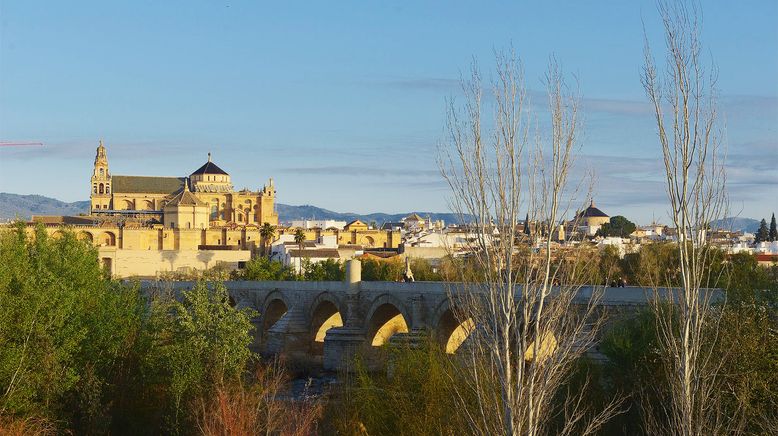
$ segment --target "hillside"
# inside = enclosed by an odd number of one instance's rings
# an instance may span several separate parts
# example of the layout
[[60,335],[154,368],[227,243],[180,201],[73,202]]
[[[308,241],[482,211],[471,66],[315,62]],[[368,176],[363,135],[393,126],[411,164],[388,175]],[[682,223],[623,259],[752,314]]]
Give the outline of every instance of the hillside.
[[11,220],[17,218],[26,219],[30,219],[31,215],[77,215],[87,213],[89,208],[90,201],[80,201],[69,203],[43,196],[37,195],[23,195],[4,193],[0,193],[0,221]]
[[[281,222],[288,222],[293,220],[312,219],[327,219],[347,221],[358,219],[368,223],[374,221],[380,225],[385,222],[396,222],[414,212],[412,211],[396,214],[379,213],[361,214],[348,212],[344,213],[336,212],[310,205],[295,206],[282,204],[277,204],[276,207]],[[419,215],[426,218],[428,216],[434,220],[443,220],[447,223],[453,223],[457,222],[457,218],[455,214],[449,213],[440,213],[415,211]]]
[[716,220],[711,223],[712,227],[727,230],[748,232],[749,233],[755,233],[758,229],[760,221],[755,219],[738,217],[727,217],[722,219]]
[[[29,219],[33,215],[77,215],[88,212],[89,201],[80,201],[68,203],[40,195],[22,195],[6,193],[0,193],[0,222],[16,218]],[[374,221],[379,224],[391,221],[395,222],[413,212],[411,211],[398,214],[374,213],[369,214],[341,213],[309,205],[296,206],[277,203],[276,208],[279,215],[279,220],[283,223],[287,223],[293,220],[312,219],[328,219],[348,221],[359,219],[367,223]],[[453,223],[457,221],[454,214],[448,213],[416,212],[423,217],[429,216],[434,220],[443,220],[447,223]]]

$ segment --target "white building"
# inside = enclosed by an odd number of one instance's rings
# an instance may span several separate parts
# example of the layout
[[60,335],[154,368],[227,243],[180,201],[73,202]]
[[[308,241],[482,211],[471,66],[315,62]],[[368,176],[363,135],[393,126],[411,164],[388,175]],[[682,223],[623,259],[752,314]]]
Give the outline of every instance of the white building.
[[304,241],[301,249],[300,244],[295,243],[293,234],[280,235],[280,236],[271,246],[271,259],[282,262],[285,266],[289,266],[298,271],[302,262],[307,261],[313,263],[325,261],[329,259],[340,261],[342,258],[338,250],[337,235],[325,235],[314,241]]
[[343,230],[347,223],[346,221],[328,220],[295,220],[291,222],[290,228],[291,227],[306,229],[312,229],[316,228],[325,229],[334,228],[339,230]]
[[754,245],[754,250],[753,250],[755,254],[763,254],[778,255],[778,241],[774,241],[772,242],[761,242]]
[[608,246],[614,246],[618,251],[620,259],[625,256],[625,254],[638,252],[640,248],[640,244],[633,244],[629,238],[613,237],[605,237],[600,240],[597,244],[598,249],[603,249]]

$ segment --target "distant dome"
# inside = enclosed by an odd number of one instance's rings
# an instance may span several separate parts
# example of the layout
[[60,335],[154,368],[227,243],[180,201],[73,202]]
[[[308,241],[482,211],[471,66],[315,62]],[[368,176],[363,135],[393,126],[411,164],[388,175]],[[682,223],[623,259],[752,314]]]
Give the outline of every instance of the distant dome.
[[583,211],[579,213],[578,217],[583,218],[599,217],[603,217],[607,218],[610,217],[595,206],[593,200],[589,207]]

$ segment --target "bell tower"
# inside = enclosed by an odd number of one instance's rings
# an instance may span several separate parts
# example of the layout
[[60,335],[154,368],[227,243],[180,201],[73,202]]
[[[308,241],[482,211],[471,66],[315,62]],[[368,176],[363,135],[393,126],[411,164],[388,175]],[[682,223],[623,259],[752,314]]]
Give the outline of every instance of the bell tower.
[[93,213],[111,209],[111,179],[106,150],[101,139],[97,148],[94,163],[93,173],[91,179],[91,193],[90,197],[91,203],[91,213]]

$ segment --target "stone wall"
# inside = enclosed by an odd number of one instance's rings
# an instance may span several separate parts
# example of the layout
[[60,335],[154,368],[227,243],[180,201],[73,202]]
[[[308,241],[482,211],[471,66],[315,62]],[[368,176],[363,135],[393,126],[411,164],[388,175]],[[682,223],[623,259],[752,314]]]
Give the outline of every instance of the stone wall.
[[114,247],[101,247],[98,249],[100,259],[103,264],[110,266],[112,274],[116,278],[139,277],[157,277],[159,273],[180,271],[193,269],[200,270],[213,267],[220,263],[224,264],[231,269],[237,269],[239,262],[249,261],[251,254],[248,250],[204,250],[190,251],[168,250],[144,250],[118,249]]

